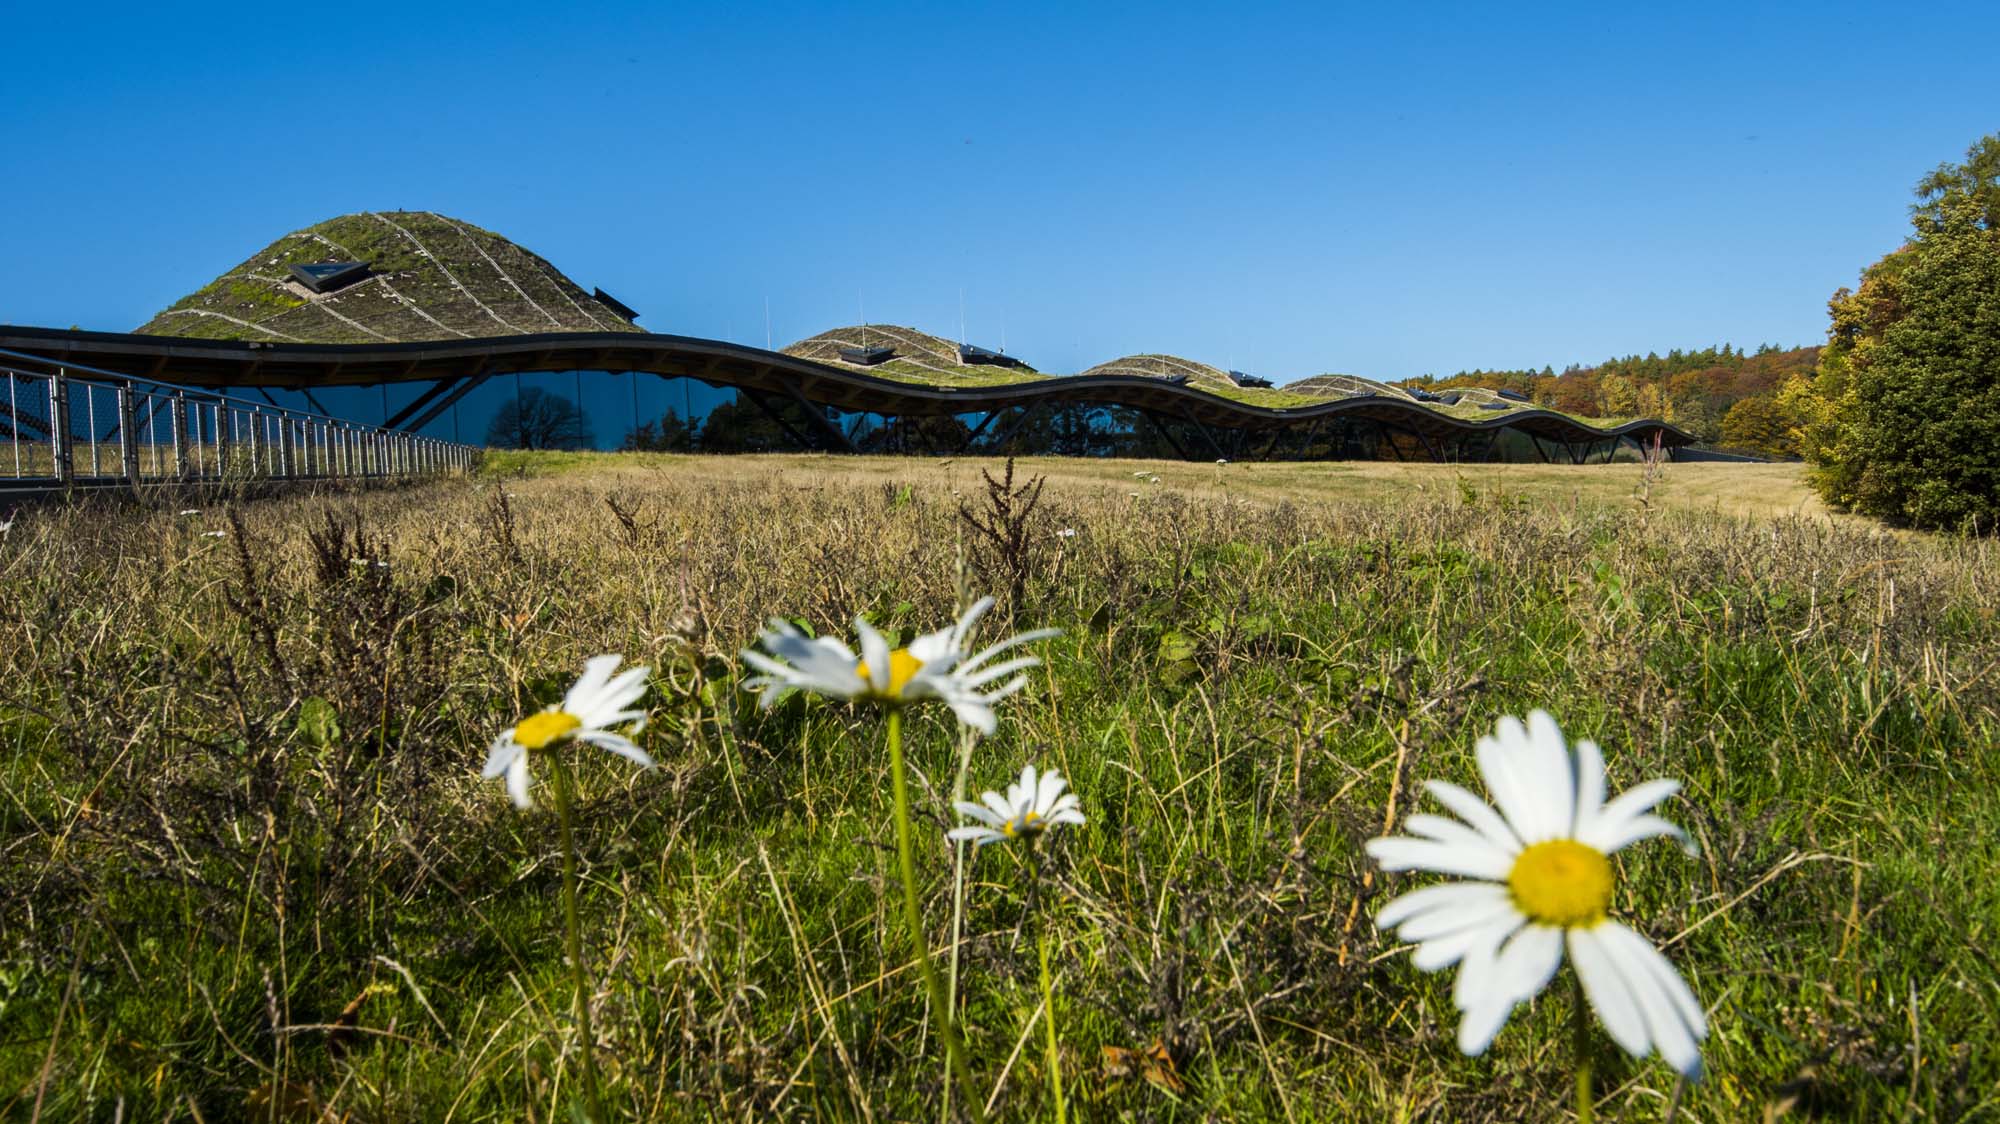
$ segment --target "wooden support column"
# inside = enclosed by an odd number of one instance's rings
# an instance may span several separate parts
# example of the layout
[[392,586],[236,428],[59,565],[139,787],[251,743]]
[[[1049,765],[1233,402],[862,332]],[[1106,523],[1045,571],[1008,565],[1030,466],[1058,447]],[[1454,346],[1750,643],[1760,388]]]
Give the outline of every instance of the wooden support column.
[[773,406],[760,391],[747,387],[741,387],[738,394],[747,399],[780,427],[783,432],[802,450],[811,452],[815,447],[813,442],[788,422]]
[[824,408],[809,401],[792,381],[787,380],[782,384],[788,396],[801,406],[810,424],[835,446],[848,453],[854,453],[858,451],[846,434],[826,418]]

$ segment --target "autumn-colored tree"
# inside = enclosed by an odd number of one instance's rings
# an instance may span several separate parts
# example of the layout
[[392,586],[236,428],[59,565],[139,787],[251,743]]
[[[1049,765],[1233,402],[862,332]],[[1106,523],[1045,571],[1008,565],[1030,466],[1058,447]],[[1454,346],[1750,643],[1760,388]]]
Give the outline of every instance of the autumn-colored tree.
[[1632,416],[1638,410],[1638,389],[1631,379],[1621,374],[1614,373],[1604,376],[1599,383],[1600,398],[1603,416],[1614,417]]
[[1798,442],[1793,423],[1775,396],[1759,396],[1741,399],[1733,404],[1723,418],[1720,427],[1720,443],[1723,447],[1775,458],[1789,458],[1798,456]]
[[1867,268],[1857,289],[1837,291],[1829,304],[1828,342],[1812,382],[1782,395],[1801,412],[1801,450],[1814,464],[1813,481],[1827,502],[1900,523],[1929,528],[1994,528],[2000,521],[2000,299],[2000,215],[1994,211],[1993,161],[2000,160],[2000,138],[1988,137],[1972,147],[1967,166],[1935,170],[1918,185],[1914,241]]

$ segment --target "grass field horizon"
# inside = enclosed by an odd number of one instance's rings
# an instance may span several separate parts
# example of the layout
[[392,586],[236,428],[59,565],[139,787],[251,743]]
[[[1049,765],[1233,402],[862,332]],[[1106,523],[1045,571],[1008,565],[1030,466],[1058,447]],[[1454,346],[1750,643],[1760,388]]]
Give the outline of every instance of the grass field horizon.
[[[1419,782],[1444,777],[1483,794],[1471,747],[1502,716],[1541,708],[1605,749],[1614,792],[1659,775],[1685,782],[1660,813],[1689,830],[1698,858],[1658,841],[1618,853],[1615,916],[1666,950],[1708,1011],[1704,1080],[1680,1088],[1671,1069],[1599,1041],[1597,1110],[1602,1120],[1982,1120],[2000,1115],[2000,973],[1986,947],[2000,919],[2000,555],[1993,540],[1892,532],[1821,506],[1797,464],[1544,465],[1256,464],[1020,459],[1014,482],[1044,481],[1011,546],[995,550],[971,524],[995,518],[992,459],[489,452],[478,474],[400,487],[164,506],[92,502],[28,510],[0,541],[0,880],[0,1116],[8,1119],[571,1120],[579,1085],[552,813],[518,810],[479,771],[494,736],[558,697],[590,656],[613,652],[652,668],[644,773],[589,748],[575,752],[583,926],[595,1052],[615,1119],[942,1120],[949,1094],[936,1016],[912,980],[878,714],[800,695],[765,710],[744,690],[740,655],[772,616],[850,639],[857,613],[900,640],[945,626],[981,593],[1000,598],[983,635],[1059,627],[993,735],[969,744],[941,707],[912,709],[907,729],[926,943],[950,970],[973,1072],[997,1120],[1053,1119],[1035,952],[1038,925],[1050,932],[1065,1095],[1075,1120],[1569,1121],[1568,991],[1554,987],[1516,1013],[1484,1057],[1459,1054],[1450,973],[1425,975],[1371,918],[1393,896],[1436,879],[1380,872],[1361,846],[1436,805]],[[1029,761],[1069,776],[1089,821],[1047,840],[1032,913],[1023,864],[1005,848],[957,852],[944,841],[953,792],[1002,788]]]

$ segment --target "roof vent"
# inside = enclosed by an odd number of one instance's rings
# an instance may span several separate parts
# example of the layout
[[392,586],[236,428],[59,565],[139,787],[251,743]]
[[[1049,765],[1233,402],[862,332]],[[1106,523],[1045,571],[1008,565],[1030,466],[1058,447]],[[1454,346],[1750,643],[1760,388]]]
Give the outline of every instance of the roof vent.
[[1273,384],[1270,379],[1252,375],[1236,370],[1232,370],[1227,373],[1238,386],[1248,388],[1272,388]]
[[356,283],[369,275],[369,263],[358,261],[292,264],[288,270],[294,279],[316,294],[327,294]]
[[601,288],[594,288],[592,296],[599,302],[621,317],[629,322],[635,322],[639,317],[639,313],[610,295]]
[[969,365],[991,365],[1007,367],[1021,367],[1026,365],[1017,358],[987,349],[967,344],[960,344],[958,350],[961,363]]
[[895,352],[893,347],[882,346],[872,347],[843,347],[839,349],[839,356],[844,362],[862,366],[871,366],[879,364],[893,357]]

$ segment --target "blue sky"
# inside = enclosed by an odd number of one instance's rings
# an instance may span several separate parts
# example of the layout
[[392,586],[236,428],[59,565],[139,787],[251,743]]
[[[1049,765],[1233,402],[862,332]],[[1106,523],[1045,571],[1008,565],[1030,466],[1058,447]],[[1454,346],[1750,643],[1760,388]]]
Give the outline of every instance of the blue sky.
[[1989,6],[1813,6],[996,6],[354,5],[8,6],[9,70],[0,104],[0,322],[126,330],[288,230],[356,209],[429,208],[499,231],[641,310],[647,328],[754,343],[785,342],[866,316],[957,336],[962,299],[968,338],[1062,372],[1135,351],[1166,351],[1285,379],[1331,370],[1389,378],[1464,368],[1556,364],[1683,345],[1819,342],[1828,294],[1901,239],[1911,183],[2000,124]]

